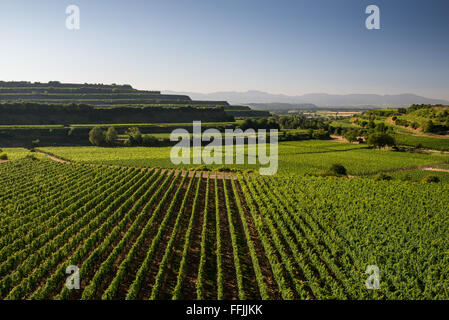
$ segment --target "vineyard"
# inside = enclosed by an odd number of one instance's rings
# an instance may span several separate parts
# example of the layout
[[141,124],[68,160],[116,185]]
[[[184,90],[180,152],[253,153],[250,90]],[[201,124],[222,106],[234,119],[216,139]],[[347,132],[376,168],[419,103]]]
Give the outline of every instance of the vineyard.
[[[447,213],[449,190],[444,184],[416,184],[397,181],[375,181],[366,178],[346,179],[327,177],[261,177],[254,175],[231,175],[226,178],[214,172],[195,172],[150,168],[116,168],[27,159],[2,163],[0,169],[0,299],[424,299],[449,299],[449,217]],[[365,285],[367,265],[377,265],[380,270],[380,290],[367,290]],[[73,265],[79,267],[80,289],[69,289],[66,285],[66,268]]]

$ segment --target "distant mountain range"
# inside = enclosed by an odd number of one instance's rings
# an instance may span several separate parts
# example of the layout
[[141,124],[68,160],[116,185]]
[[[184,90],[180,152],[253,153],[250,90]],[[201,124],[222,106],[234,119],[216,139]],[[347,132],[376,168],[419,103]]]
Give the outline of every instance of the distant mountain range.
[[232,104],[244,104],[248,105],[262,103],[304,104],[313,104],[320,107],[389,107],[407,107],[413,104],[444,104],[449,105],[449,101],[437,99],[428,98],[408,93],[404,94],[392,95],[362,94],[355,94],[339,95],[320,93],[314,93],[297,96],[290,96],[282,94],[272,94],[265,92],[252,90],[244,92],[217,92],[205,94],[189,92],[178,92],[166,91],[166,93],[175,94],[184,94],[189,96],[195,100],[225,100]]
[[313,104],[307,103],[295,103],[297,104],[289,103],[248,103],[247,105],[252,109],[256,110],[277,111],[301,110],[315,110],[319,109],[319,107]]

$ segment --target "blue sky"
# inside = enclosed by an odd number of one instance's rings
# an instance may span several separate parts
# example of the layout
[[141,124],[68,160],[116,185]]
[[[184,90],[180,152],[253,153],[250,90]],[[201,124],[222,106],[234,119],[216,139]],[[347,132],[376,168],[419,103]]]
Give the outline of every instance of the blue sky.
[[[449,1],[377,0],[309,0],[305,1],[221,0],[102,1],[98,0],[1,0],[0,5],[0,80],[59,81],[65,82],[128,83],[140,89],[204,92],[257,90],[294,95],[316,92],[340,94],[353,93],[393,94],[410,92],[434,98],[449,99]],[[65,8],[71,4],[79,5],[81,15],[81,28],[75,32],[65,29]],[[365,8],[371,4],[379,5],[381,15],[381,30],[367,30],[365,26]]]

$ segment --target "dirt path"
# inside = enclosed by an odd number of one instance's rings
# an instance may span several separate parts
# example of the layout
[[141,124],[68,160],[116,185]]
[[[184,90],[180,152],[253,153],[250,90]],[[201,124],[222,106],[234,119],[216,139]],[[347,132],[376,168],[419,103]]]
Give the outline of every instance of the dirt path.
[[60,163],[68,163],[70,162],[63,159],[56,157],[52,155],[48,154],[38,151],[36,152],[39,153],[52,160]]
[[431,171],[444,172],[448,172],[449,174],[449,169],[436,168],[428,167],[430,168],[425,168],[421,170]]
[[335,135],[330,135],[330,136],[334,142],[348,143],[348,141],[341,136]]

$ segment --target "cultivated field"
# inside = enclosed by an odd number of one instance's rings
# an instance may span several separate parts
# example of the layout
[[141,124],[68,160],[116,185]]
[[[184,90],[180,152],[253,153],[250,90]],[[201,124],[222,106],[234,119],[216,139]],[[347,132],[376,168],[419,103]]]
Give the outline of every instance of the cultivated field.
[[[444,184],[427,184],[396,181],[376,181],[366,178],[304,177],[259,177],[255,175],[236,175],[234,179],[221,179],[221,175],[196,174],[170,170],[102,167],[59,163],[51,160],[20,160],[0,164],[2,188],[0,192],[0,299],[307,299],[449,299],[449,266],[447,254],[449,249],[447,205],[449,190]],[[373,291],[365,289],[366,267],[373,264],[379,266],[381,273],[381,290]],[[80,268],[81,290],[67,290],[65,267],[74,264]]]
[[[373,174],[378,172],[438,163],[449,162],[449,155],[439,153],[411,153],[369,149],[363,145],[325,141],[313,140],[305,141],[283,142],[279,144],[279,175],[303,175],[309,173],[318,173],[329,168],[334,163],[342,163],[351,175],[360,175]],[[131,148],[71,147],[45,147],[40,150],[77,163],[85,163],[153,168],[153,167],[192,169],[205,166],[192,164],[174,165],[170,159],[170,147],[135,147]],[[236,164],[230,165],[212,165],[206,166],[212,169],[223,167],[233,168],[241,170],[257,170],[259,165],[246,164],[240,165]],[[235,152],[247,154],[247,147],[238,146]]]

